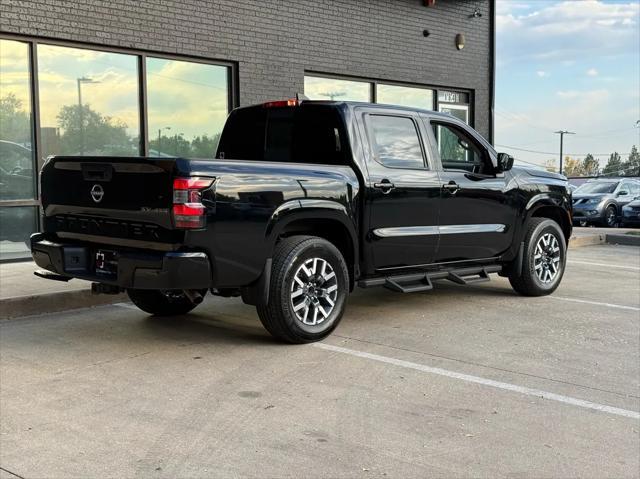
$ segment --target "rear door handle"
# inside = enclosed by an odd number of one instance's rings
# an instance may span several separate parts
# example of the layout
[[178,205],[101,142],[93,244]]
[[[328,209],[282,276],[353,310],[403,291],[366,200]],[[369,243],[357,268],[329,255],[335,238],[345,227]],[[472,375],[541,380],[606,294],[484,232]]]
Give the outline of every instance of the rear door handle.
[[388,180],[385,179],[378,183],[374,183],[374,188],[379,189],[385,194],[389,193],[391,190],[395,188],[395,185]]
[[460,188],[460,186],[456,183],[453,181],[448,182],[450,183],[444,184],[443,183],[442,188],[452,194],[455,194]]

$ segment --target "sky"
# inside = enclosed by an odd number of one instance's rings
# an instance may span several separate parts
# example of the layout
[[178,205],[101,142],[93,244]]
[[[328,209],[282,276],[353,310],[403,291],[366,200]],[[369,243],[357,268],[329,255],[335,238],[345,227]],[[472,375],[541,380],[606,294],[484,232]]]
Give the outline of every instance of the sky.
[[557,161],[559,156],[559,136],[553,131],[568,130],[577,134],[565,136],[564,156],[582,159],[588,153],[595,154],[603,167],[610,153],[617,151],[625,159],[634,144],[640,146],[640,128],[635,126],[640,117],[640,0],[575,0],[571,1],[543,0],[497,0],[495,141],[498,151],[508,152],[519,160],[542,165],[549,160]]

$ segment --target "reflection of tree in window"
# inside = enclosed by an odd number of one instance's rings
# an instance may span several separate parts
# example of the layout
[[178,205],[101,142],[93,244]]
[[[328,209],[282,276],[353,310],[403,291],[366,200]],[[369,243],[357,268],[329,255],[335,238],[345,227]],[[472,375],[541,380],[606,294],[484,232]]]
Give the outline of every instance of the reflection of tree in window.
[[44,156],[58,154],[104,156],[102,155],[131,156],[140,154],[139,133],[139,105],[137,59],[135,55],[130,55],[42,44],[38,46],[39,84],[42,147]]
[[32,139],[31,107],[30,100],[29,49],[26,43],[10,40],[0,40],[0,196],[0,200],[14,200],[31,199],[35,196]]
[[148,94],[149,146],[151,156],[176,156],[206,158],[213,158],[215,154],[222,129],[229,111],[229,68],[225,66],[207,64],[196,62],[147,57],[147,90]]

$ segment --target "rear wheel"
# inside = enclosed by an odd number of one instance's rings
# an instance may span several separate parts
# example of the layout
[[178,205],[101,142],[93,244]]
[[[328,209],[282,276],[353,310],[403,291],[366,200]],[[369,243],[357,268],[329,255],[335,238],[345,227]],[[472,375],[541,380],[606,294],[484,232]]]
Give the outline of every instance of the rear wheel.
[[[183,291],[177,290],[150,290],[128,289],[127,293],[132,302],[141,310],[153,315],[160,316],[167,316],[182,315],[187,313],[194,309],[199,303],[192,301]],[[203,296],[206,294],[206,290],[202,290],[198,293]]]
[[340,251],[331,243],[321,238],[309,236],[295,236],[284,239],[277,245],[273,260],[268,304],[258,304],[257,309],[261,322],[270,334],[276,338],[291,343],[305,343],[318,341],[328,336],[337,326],[342,317],[346,304],[349,287],[349,279],[346,263]]
[[558,286],[563,276],[566,262],[566,244],[563,232],[559,225],[552,220],[544,218],[532,218],[528,224],[524,239],[524,252],[522,270],[519,276],[516,271],[509,276],[509,281],[515,291],[525,296],[539,296],[551,294]]

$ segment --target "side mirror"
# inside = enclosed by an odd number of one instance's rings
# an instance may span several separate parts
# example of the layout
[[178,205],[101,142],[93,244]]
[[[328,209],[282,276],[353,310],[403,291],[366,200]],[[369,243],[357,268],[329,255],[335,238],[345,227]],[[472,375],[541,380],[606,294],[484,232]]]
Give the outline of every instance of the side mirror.
[[624,196],[628,195],[628,192],[624,190],[623,190],[619,192],[618,191],[618,196]]
[[504,172],[510,170],[513,166],[514,162],[514,158],[510,155],[506,153],[499,153],[497,159],[497,172],[499,173]]

